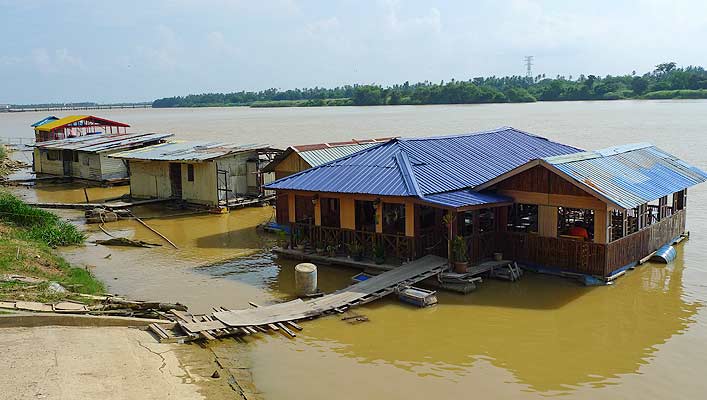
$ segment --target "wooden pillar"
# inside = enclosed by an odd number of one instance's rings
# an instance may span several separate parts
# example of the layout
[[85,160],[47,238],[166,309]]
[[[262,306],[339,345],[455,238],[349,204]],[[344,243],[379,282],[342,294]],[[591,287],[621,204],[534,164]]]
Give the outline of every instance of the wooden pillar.
[[289,222],[293,223],[296,222],[296,216],[295,211],[296,213],[295,204],[295,197],[296,197],[294,193],[288,193],[287,200],[288,198],[288,212]]
[[314,204],[314,221],[316,226],[321,226],[321,200],[320,198],[316,198]]
[[346,229],[355,230],[355,201],[353,197],[344,196],[340,198],[340,223],[342,229]]
[[557,237],[558,235],[557,229],[558,223],[558,207],[552,206],[538,205],[538,235],[545,237]]
[[416,221],[415,212],[415,206],[413,202],[407,201],[405,204],[405,235],[409,237],[415,237],[415,219]]
[[[472,233],[473,235],[477,235],[480,231],[480,211],[478,210],[473,210],[472,213]],[[453,215],[455,215],[455,219],[459,219],[459,213],[457,212]],[[457,229],[458,225],[459,224],[455,224],[455,230]],[[454,236],[458,236],[456,231]]]
[[383,202],[379,201],[376,207],[375,211],[376,233],[382,233],[383,231],[383,223],[382,218],[383,214]]
[[594,209],[594,242],[604,244],[608,243],[608,225],[609,227],[608,218],[609,213],[608,213],[606,208],[602,209]]

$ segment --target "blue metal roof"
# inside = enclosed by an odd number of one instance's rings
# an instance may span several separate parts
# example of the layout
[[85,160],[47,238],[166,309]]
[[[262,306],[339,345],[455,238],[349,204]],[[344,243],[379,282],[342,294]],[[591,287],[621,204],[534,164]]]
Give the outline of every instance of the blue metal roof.
[[509,197],[488,193],[479,193],[469,189],[463,189],[461,190],[425,195],[422,200],[442,206],[456,208],[471,206],[476,206],[488,204],[507,203],[512,203],[513,199]]
[[621,207],[628,209],[660,198],[707,180],[707,173],[650,144],[641,143],[621,146],[563,156],[544,158],[543,160],[589,190]]
[[329,192],[421,197],[430,194],[474,187],[511,170],[533,159],[578,152],[582,150],[509,127],[504,127],[495,130],[459,135],[419,138],[399,138],[358,152],[354,154],[286,177],[272,183],[266,188]]
[[55,116],[47,116],[47,117],[30,125],[32,127],[37,127],[46,124],[46,123],[58,120],[59,118]]

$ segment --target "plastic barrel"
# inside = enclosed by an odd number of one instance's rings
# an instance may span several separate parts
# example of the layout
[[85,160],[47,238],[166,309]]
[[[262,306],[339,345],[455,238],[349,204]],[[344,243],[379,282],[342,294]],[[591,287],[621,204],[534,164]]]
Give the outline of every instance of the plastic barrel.
[[297,295],[301,296],[313,294],[317,292],[317,266],[311,263],[301,263],[295,266],[295,289]]

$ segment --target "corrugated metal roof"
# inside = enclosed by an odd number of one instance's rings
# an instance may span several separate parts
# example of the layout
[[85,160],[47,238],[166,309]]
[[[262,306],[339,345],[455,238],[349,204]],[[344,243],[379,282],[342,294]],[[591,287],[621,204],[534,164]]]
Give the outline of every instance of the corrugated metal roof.
[[221,157],[226,155],[249,151],[270,149],[270,146],[266,144],[252,144],[240,145],[232,143],[197,141],[183,141],[175,140],[164,143],[133,150],[112,154],[111,157],[136,160],[169,161],[203,161]]
[[317,166],[344,157],[348,156],[362,150],[373,146],[380,143],[372,142],[371,143],[367,143],[344,145],[320,149],[305,151],[299,151],[298,154],[311,166]]
[[57,150],[71,150],[98,153],[108,151],[113,151],[133,148],[148,143],[155,142],[173,136],[172,134],[156,133],[139,133],[135,134],[115,134],[109,135],[105,134],[89,135],[59,140],[40,142],[34,145],[37,148]]
[[58,117],[54,116],[47,116],[47,117],[30,125],[32,127],[37,127],[45,124],[51,121],[55,121],[59,119]]
[[44,124],[37,127],[37,130],[44,131],[50,131],[54,129],[60,128],[70,124],[73,124],[80,121],[85,120],[93,123],[107,125],[123,127],[129,127],[130,125],[123,123],[102,118],[88,115],[72,115],[55,120],[55,121]]
[[504,196],[487,193],[479,193],[469,189],[463,189],[461,190],[425,195],[422,200],[442,206],[456,208],[489,204],[508,203],[512,203],[514,199]]
[[422,138],[401,138],[373,146],[346,157],[279,179],[266,187],[273,189],[286,189],[331,192],[407,196],[418,196],[473,187],[494,178],[519,166],[532,159],[578,152],[580,149],[554,142],[538,136],[508,127],[488,131],[459,135]]
[[707,173],[650,144],[642,143],[613,147],[595,151],[584,152],[566,156],[544,158],[543,161],[549,164],[593,192],[621,207],[629,209],[706,181]]

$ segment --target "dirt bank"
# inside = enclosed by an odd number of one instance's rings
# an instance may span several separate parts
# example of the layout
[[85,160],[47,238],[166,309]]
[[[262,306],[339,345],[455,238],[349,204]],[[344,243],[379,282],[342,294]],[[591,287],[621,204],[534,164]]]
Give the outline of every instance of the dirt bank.
[[101,328],[55,327],[38,327],[34,328],[7,328],[0,331],[3,339],[0,343],[0,370],[4,371],[0,376],[1,398],[10,400],[31,399],[65,399],[69,400],[94,399],[232,399],[238,397],[228,382],[228,373],[220,370],[220,378],[212,378],[213,371],[221,369],[213,360],[213,353],[196,347],[176,344],[158,344],[149,333],[135,329],[119,327]]

